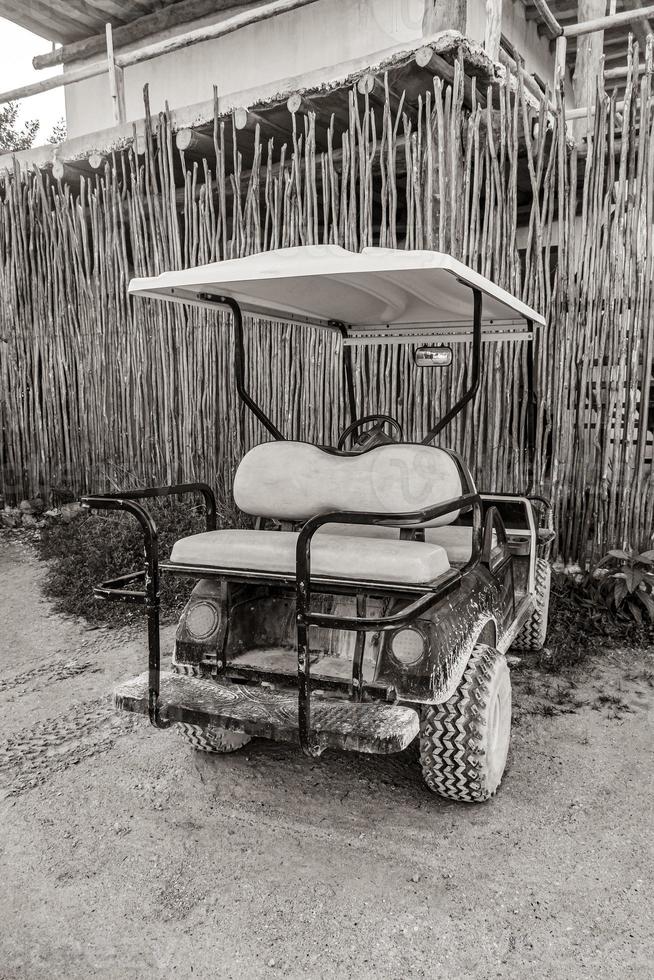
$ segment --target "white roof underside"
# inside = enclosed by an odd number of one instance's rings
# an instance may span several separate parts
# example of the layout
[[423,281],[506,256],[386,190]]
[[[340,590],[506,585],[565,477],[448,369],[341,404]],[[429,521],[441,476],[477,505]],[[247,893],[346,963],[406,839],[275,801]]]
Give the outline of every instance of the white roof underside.
[[486,327],[531,320],[535,324],[545,324],[543,317],[507,292],[447,254],[424,250],[410,251],[381,248],[364,248],[360,254],[333,245],[314,245],[275,250],[180,271],[166,272],[156,277],[131,280],[129,287],[130,294],[204,306],[212,303],[199,297],[203,294],[232,297],[243,310],[267,316],[325,325],[330,321],[339,321],[350,327],[368,331],[392,326],[409,328],[439,325],[471,327],[473,308],[472,286],[483,292],[483,321]]

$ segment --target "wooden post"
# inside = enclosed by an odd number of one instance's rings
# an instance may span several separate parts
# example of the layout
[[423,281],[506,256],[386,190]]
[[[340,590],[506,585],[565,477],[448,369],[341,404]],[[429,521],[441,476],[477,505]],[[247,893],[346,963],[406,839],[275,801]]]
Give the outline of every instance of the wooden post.
[[106,38],[108,69],[110,93],[112,101],[114,124],[119,125],[126,122],[126,117],[123,74],[123,69],[116,64],[114,53],[112,27],[110,23],[106,23]]
[[[594,108],[598,74],[601,68],[601,61],[603,53],[603,31],[597,31],[590,34],[580,36],[578,40],[573,85],[576,107],[587,107],[592,110]],[[603,16],[606,10],[606,0],[579,0],[578,12],[579,22],[592,21]],[[587,132],[586,120],[582,119],[576,126],[576,134],[581,138],[585,136]]]
[[467,0],[425,0],[424,11],[422,25],[423,37],[444,30],[455,30],[462,34],[466,34]]
[[565,84],[566,68],[567,38],[562,35],[556,38],[555,64],[554,81],[554,88],[556,91],[563,80]]
[[499,59],[502,25],[502,0],[486,0],[486,15],[485,38],[484,45],[487,56],[496,63]]

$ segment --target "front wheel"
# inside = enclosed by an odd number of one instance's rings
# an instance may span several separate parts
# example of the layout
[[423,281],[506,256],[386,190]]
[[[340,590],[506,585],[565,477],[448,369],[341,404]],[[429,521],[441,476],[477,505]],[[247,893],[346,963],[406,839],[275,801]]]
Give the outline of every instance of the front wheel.
[[251,736],[246,734],[228,730],[214,726],[203,728],[192,724],[178,723],[177,727],[181,734],[194,750],[214,754],[225,754],[236,751],[243,747],[251,741]]
[[420,737],[420,760],[424,779],[430,789],[445,798],[467,802],[482,802],[494,795],[500,784],[506,764],[510,739],[511,719],[511,686],[509,670],[504,656],[493,648],[481,644],[474,649],[457,690],[447,702],[423,708]]

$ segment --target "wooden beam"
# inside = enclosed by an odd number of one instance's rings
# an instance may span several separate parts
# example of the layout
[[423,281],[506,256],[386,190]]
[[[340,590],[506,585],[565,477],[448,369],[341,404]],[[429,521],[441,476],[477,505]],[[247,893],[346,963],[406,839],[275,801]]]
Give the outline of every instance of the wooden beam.
[[[588,106],[578,107],[566,111],[566,119],[573,120],[585,119],[586,115],[594,115],[596,108],[594,105],[589,107]],[[625,106],[624,100],[616,103],[615,109],[617,113],[623,111]]]
[[113,26],[129,22],[130,11],[118,0],[85,0],[89,5],[98,11],[99,17],[105,20],[111,20]]
[[534,0],[534,4],[539,14],[540,19],[544,28],[553,38],[559,36],[563,30],[557,19],[548,6],[546,0]]
[[259,124],[262,138],[275,135],[285,140],[288,139],[290,131],[286,129],[269,119],[264,115],[260,113],[244,107],[238,107],[233,113],[236,130],[243,130],[254,131]]
[[246,27],[312,4],[317,0],[272,0],[254,8],[233,15],[218,23],[212,24],[156,42],[136,50],[117,56],[116,61],[123,68],[162,56],[204,41],[218,39]]
[[605,67],[613,69],[617,67],[626,71],[626,50],[605,50],[604,53],[605,63]]
[[[634,15],[632,10],[627,10],[616,14],[607,16],[599,17],[587,20],[583,20],[576,24],[567,26],[562,30],[567,38],[576,37],[598,32],[610,28],[614,28],[622,25],[629,24],[633,21]],[[639,13],[641,17],[647,17],[654,16],[654,5],[640,8]]]
[[[386,92],[386,87],[380,78],[374,72],[366,72],[357,80],[357,91],[363,96],[367,95],[369,99],[373,104],[383,108],[385,102]],[[392,111],[396,111],[401,98],[401,93],[398,93],[389,80],[388,91]]]
[[[51,9],[58,20],[67,19],[75,23],[78,27],[85,31],[89,29],[95,31],[102,25],[104,18],[98,14],[96,14],[89,10],[89,6],[86,0],[47,0],[47,6]],[[29,2],[33,6],[32,1]]]
[[[610,35],[604,32],[604,52],[617,51],[621,53],[623,61],[627,59],[627,33],[616,35]],[[569,54],[575,54],[580,44],[584,41],[584,36],[578,38],[568,39],[568,50]]]
[[502,28],[502,0],[486,0],[486,21],[484,45],[487,56],[493,61],[497,63],[499,56]]
[[108,69],[108,62],[104,60],[78,69],[55,75],[31,84],[0,93],[0,105],[25,98],[58,88],[70,85],[106,73]]
[[331,110],[327,110],[317,101],[313,97],[313,93],[309,96],[298,91],[289,96],[286,103],[287,110],[292,115],[298,114],[305,115],[312,113],[315,115],[317,121],[326,128],[329,126],[332,114],[343,125],[347,117],[347,110],[339,112],[337,109]]
[[[573,17],[577,20],[577,5],[564,8],[557,8],[556,14],[556,18],[560,24],[565,18]],[[542,15],[538,8],[534,6],[525,7],[525,18],[527,21],[542,20]]]
[[[427,70],[451,84],[454,80],[455,70],[453,66],[429,46],[424,46],[415,53],[414,60],[418,66]],[[472,85],[470,77],[464,74],[464,95],[467,106],[471,104],[472,94]],[[476,91],[476,98],[479,105],[485,107],[487,101],[485,92],[479,87]]]
[[[235,15],[221,22],[164,40],[119,56],[114,56],[113,64],[121,69],[158,57],[200,42],[225,36],[245,27],[316,2],[316,0],[270,0],[272,1]],[[45,80],[0,95],[0,104],[71,84],[81,80],[97,76],[109,70],[109,62],[106,60],[80,69],[51,77]]]
[[648,18],[642,15],[642,5],[640,0],[623,0],[624,8],[634,10],[634,18],[631,22],[631,29],[642,50],[645,51],[647,47],[647,39],[649,35],[653,33],[652,26]]
[[[153,5],[147,2],[140,2],[140,0],[83,0],[87,5],[97,9],[102,20],[106,21],[108,16],[114,21],[120,21],[124,23],[130,23],[131,19],[149,15],[153,12]],[[166,1],[160,0],[159,7]]]
[[[626,79],[628,71],[627,65],[626,64],[617,68],[605,69],[604,73],[604,77],[606,81],[617,79]],[[645,63],[641,63],[638,68],[638,74],[641,75],[647,71],[647,66]]]
[[[544,97],[544,93],[537,82],[534,77],[523,70],[522,78],[525,89],[539,102]],[[504,48],[500,48],[499,57],[500,63],[508,70],[517,77],[518,73],[518,66],[516,61]],[[554,106],[550,104],[550,110],[555,111]]]
[[[114,31],[114,45],[116,49],[197,19],[229,9],[251,4],[251,0],[177,0],[177,2],[132,21],[126,26],[116,27]],[[105,37],[103,33],[64,46],[46,54],[36,56],[32,62],[34,68],[38,70],[92,57],[103,53],[105,48]],[[0,0],[0,12],[7,4],[7,0]]]
[[37,0],[13,2],[9,0],[1,0],[0,5],[0,15],[20,25],[42,37],[64,43],[83,34],[84,30],[78,23],[65,16],[61,16],[54,13],[51,8]]
[[64,180],[69,183],[72,180],[77,180],[82,176],[88,179],[92,178],[94,175],[87,161],[76,161],[74,162],[64,161],[55,156],[52,165],[52,175],[57,180]]
[[205,157],[209,159],[215,158],[215,149],[213,137],[190,128],[186,128],[178,131],[175,138],[177,149],[181,152],[187,153],[193,156]]

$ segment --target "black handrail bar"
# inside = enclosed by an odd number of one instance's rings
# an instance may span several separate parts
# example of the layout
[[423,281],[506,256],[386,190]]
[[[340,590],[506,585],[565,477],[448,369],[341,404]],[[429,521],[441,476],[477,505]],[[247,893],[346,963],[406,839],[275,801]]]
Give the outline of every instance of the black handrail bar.
[[[310,665],[309,628],[313,626],[359,631],[386,631],[403,625],[429,609],[458,586],[464,576],[474,569],[481,559],[483,545],[482,534],[483,507],[480,495],[475,491],[419,511],[393,513],[367,512],[331,512],[310,518],[299,533],[296,549],[296,617],[298,672],[298,720],[300,745],[305,755],[314,756],[321,750],[311,741]],[[330,523],[414,527],[426,524],[455,511],[470,508],[473,512],[472,549],[470,559],[462,569],[450,571],[442,576],[440,587],[432,590],[390,616],[365,618],[339,616],[311,611],[311,544],[314,534],[324,525]]]
[[217,523],[217,505],[214,491],[207,483],[199,482],[136,489],[105,493],[97,495],[88,495],[82,498],[82,502],[86,507],[85,501],[106,500],[136,500],[194,493],[199,493],[203,496],[205,505],[207,530],[215,530]]
[[[160,594],[158,552],[158,529],[150,513],[135,501],[187,493],[201,493],[205,499],[207,530],[215,530],[217,510],[215,495],[207,483],[195,483],[131,490],[113,493],[88,495],[81,497],[82,505],[89,510],[119,510],[130,514],[137,519],[144,533],[145,571],[127,573],[94,589],[96,596],[106,598],[119,598],[125,601],[138,603],[145,606],[148,622],[148,712],[150,723],[157,728],[167,728],[171,723],[161,717],[159,703],[160,681]],[[119,589],[120,584],[132,581],[143,578],[144,586],[143,591]]]

